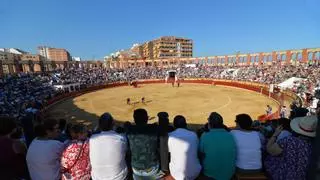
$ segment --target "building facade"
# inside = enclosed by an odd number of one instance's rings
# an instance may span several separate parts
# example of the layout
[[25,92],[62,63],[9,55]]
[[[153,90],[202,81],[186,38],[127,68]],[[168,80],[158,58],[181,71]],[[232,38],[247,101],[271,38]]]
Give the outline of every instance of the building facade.
[[162,67],[170,67],[181,64],[201,64],[207,66],[222,66],[231,67],[254,66],[262,66],[267,67],[287,65],[312,64],[316,64],[320,65],[320,48],[307,48],[303,49],[295,49],[279,51],[252,53],[239,53],[231,55],[221,55],[201,57],[179,58],[169,58],[143,59],[133,58],[125,61],[120,59],[115,59],[115,60],[105,57],[105,61],[52,61],[44,60],[42,56],[29,54],[20,55],[20,60],[14,60],[14,58],[9,59],[7,56],[1,59],[4,56],[0,56],[0,75],[1,76],[5,74],[12,74],[20,72],[40,72],[51,71],[58,68],[61,69],[66,69],[74,67],[77,68],[93,67],[116,68],[141,67],[151,66]]
[[110,59],[115,60],[125,61],[139,59],[151,60],[155,59],[178,58],[189,58],[193,56],[193,41],[190,39],[172,36],[165,36],[146,42],[142,44],[135,44],[129,49],[125,50],[121,50],[115,53],[112,53],[110,56],[106,56]]
[[142,52],[141,56],[145,59],[150,59],[169,58],[183,58],[192,57],[193,55],[193,41],[190,39],[172,36],[164,36],[157,39],[143,43],[143,44],[139,46],[142,47]]
[[38,49],[39,54],[45,58],[45,60],[58,61],[71,61],[72,59],[69,52],[65,49],[61,48],[55,48],[43,46],[39,46]]
[[153,48],[152,48],[154,60],[154,58],[185,58],[192,57],[193,55],[193,42],[191,39],[183,38],[172,36],[164,36],[152,41],[153,43]]
[[143,67],[147,66],[168,67],[180,64],[200,64],[208,66],[235,66],[239,67],[244,66],[269,66],[276,65],[274,66],[283,65],[297,65],[302,64],[313,63],[320,64],[320,48],[307,48],[303,49],[295,49],[280,51],[265,52],[253,53],[240,53],[228,55],[221,55],[201,57],[169,57],[165,58],[143,59],[128,60],[118,59],[115,60],[105,59],[108,67],[113,68]]

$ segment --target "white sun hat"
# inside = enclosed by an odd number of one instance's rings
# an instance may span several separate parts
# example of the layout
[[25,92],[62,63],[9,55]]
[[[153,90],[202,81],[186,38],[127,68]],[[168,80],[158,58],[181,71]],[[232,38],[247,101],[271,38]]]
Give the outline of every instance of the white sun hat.
[[294,118],[291,122],[290,125],[292,130],[299,134],[310,137],[315,137],[316,135],[317,122],[318,120],[317,116],[313,115],[311,116],[307,116]]

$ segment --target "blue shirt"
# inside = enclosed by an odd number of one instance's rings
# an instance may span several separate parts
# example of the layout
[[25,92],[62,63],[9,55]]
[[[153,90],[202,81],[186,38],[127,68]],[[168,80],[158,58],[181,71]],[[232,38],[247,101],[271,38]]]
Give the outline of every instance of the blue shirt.
[[208,176],[217,180],[222,180],[231,179],[235,171],[236,153],[236,146],[235,141],[231,133],[228,132],[224,129],[211,129],[210,131],[203,134],[200,139],[199,147],[199,151],[204,154],[204,158],[202,159],[203,171],[204,175]]

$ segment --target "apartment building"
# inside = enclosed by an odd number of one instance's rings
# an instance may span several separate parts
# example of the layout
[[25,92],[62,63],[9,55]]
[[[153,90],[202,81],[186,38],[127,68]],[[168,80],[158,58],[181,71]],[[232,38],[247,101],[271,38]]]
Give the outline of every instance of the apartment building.
[[65,49],[61,48],[55,48],[43,46],[39,46],[38,49],[39,54],[45,58],[45,60],[58,61],[71,61],[71,57],[69,52]]
[[153,50],[152,48],[154,58],[173,58],[178,57],[176,58],[192,57],[193,55],[193,41],[190,39],[172,36],[166,36],[158,38],[157,40],[153,40]]

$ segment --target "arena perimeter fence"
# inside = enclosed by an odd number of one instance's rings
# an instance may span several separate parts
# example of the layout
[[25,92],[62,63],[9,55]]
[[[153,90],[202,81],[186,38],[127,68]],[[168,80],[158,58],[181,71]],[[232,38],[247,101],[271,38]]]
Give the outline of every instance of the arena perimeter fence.
[[[282,104],[286,101],[292,102],[293,101],[301,99],[293,92],[289,90],[282,91],[274,93],[269,93],[269,85],[254,82],[240,81],[229,80],[213,79],[185,79],[180,82],[183,83],[195,83],[208,84],[213,86],[217,85],[233,87],[244,89],[252,91],[268,96],[274,100],[278,103],[278,107],[276,111],[269,115],[261,115],[256,118],[263,122],[279,118],[280,110]],[[54,97],[48,101],[46,106],[44,109],[44,113],[49,109],[55,104],[70,98],[72,98],[91,92],[103,89],[124,86],[128,86],[128,82],[114,82],[103,85],[93,85],[84,89],[80,89],[80,90],[67,93]],[[146,80],[138,80],[138,84],[148,84],[161,83],[165,83],[165,80],[155,79],[150,79]]]

